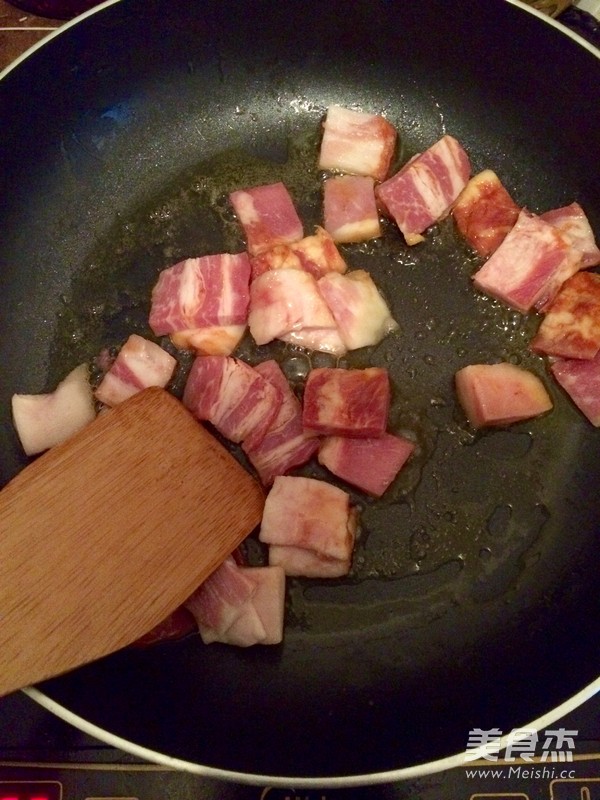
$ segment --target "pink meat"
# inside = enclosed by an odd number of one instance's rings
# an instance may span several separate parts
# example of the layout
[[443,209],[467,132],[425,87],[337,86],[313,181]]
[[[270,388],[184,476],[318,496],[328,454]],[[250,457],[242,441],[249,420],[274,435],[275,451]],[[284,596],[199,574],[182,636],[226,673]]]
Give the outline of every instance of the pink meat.
[[467,155],[456,139],[449,135],[445,136],[427,150],[409,161],[401,170],[375,190],[377,198],[386,213],[395,220],[409,246],[423,241],[423,232],[433,224],[446,216],[452,205],[466,185],[470,175],[470,163]]
[[246,611],[235,620],[227,632],[227,643],[249,646],[255,644],[271,645],[281,643],[283,636],[285,600],[285,572],[282,567],[273,565],[266,567],[243,567],[243,574],[256,583],[256,590]]
[[318,288],[334,318],[342,341],[346,349],[351,350],[379,343],[386,335],[399,327],[393,318],[387,305],[369,274],[363,270],[355,270],[344,275],[330,273],[319,280]]
[[53,392],[42,394],[13,394],[12,399],[12,415],[14,424],[22,446],[27,455],[34,455],[66,440],[94,419],[95,412],[87,365],[82,364],[70,372],[59,384]]
[[205,643],[225,640],[226,633],[236,620],[243,614],[250,603],[257,589],[256,581],[237,565],[232,557],[228,557],[217,570],[210,575],[183,605],[194,615],[202,638]]
[[246,647],[256,644],[275,644],[281,642],[283,635],[285,591],[285,574],[282,568],[274,566],[252,568],[238,566],[233,558],[229,557],[196,591],[185,603],[185,608],[192,613],[197,623],[200,634],[205,644],[219,642]]
[[277,475],[282,475],[307,462],[318,450],[319,442],[315,435],[304,430],[302,422],[302,405],[291,389],[283,372],[275,361],[271,360],[258,365],[253,369],[275,386],[281,394],[282,403],[278,413],[271,426],[260,443],[251,448],[244,446],[246,454],[258,473],[263,484],[269,486]]
[[317,368],[309,373],[304,392],[303,423],[305,428],[327,435],[363,438],[381,437],[385,433],[390,400],[390,386],[388,373],[385,369],[372,367],[363,369]]
[[472,178],[460,194],[452,208],[452,214],[459,230],[468,242],[481,256],[488,257],[494,252],[514,225],[521,209],[513,200],[494,172],[490,170],[485,170]]
[[282,182],[259,186],[245,190],[233,191],[229,197],[239,221],[244,230],[247,243],[247,249],[251,256],[255,256],[279,244],[290,244],[303,238],[303,227],[289,192]]
[[146,647],[163,641],[179,639],[199,630],[194,617],[190,611],[183,606],[180,606],[166,618],[147,633],[132,643],[132,647]]
[[538,331],[531,344],[531,348],[536,352],[566,358],[593,359],[600,350],[600,275],[583,271],[577,273],[567,280],[547,309]]
[[600,353],[590,360],[570,359],[558,359],[550,366],[553,376],[579,409],[595,427],[600,427]]
[[196,355],[231,355],[243,337],[247,326],[243,325],[219,326],[212,326],[176,332],[170,335],[171,340],[176,347],[195,351]]
[[201,421],[209,421],[224,436],[234,442],[244,442],[249,449],[258,445],[275,420],[282,402],[280,391],[246,363],[232,357],[214,356],[199,356],[194,361],[183,393],[183,404]]
[[223,254],[187,259],[161,272],[152,292],[152,301],[149,322],[151,328],[157,336],[213,326],[245,325],[247,318],[249,295],[250,263],[246,252],[235,255]]
[[266,344],[276,338],[287,340],[316,349],[341,355],[345,350],[334,319],[318,289],[317,282],[309,273],[296,269],[280,269],[265,273],[252,282],[249,319],[250,332],[258,345]]
[[542,219],[557,228],[568,242],[583,253],[582,267],[587,268],[600,264],[600,250],[596,244],[593,232],[584,211],[578,203],[574,202],[570,205],[546,212],[540,215]]
[[382,116],[354,111],[337,106],[331,106],[328,110],[323,126],[324,131],[321,145],[318,165],[320,169],[333,170],[371,177],[380,181],[386,177],[394,152],[397,135],[395,128]]
[[542,414],[552,409],[552,402],[543,384],[539,378],[526,370],[509,363],[501,363],[490,365],[484,364],[470,365],[458,371],[455,376],[456,388],[459,400],[470,423],[476,429],[488,426],[504,426]]
[[415,449],[415,444],[405,438],[386,433],[382,437],[374,439],[352,439],[345,437],[328,437],[322,441],[318,458],[319,462],[335,475],[362,490],[378,498],[385,492]]
[[[357,524],[356,514],[350,505],[350,496],[340,489],[322,481],[301,477],[277,476],[266,500],[259,539],[270,546],[269,563],[283,565],[287,574],[309,574],[305,572],[288,572],[284,550],[292,556],[304,556],[305,562],[324,562],[324,568],[328,568],[326,577],[330,577],[332,566],[339,575],[349,572]],[[310,577],[318,576],[313,572]],[[307,552],[298,554],[298,550]]]
[[563,283],[581,268],[581,253],[572,247],[554,226],[523,209],[520,213],[517,221],[502,243],[489,259],[473,277],[474,286],[524,313],[533,309],[542,310],[551,302]]
[[334,241],[342,243],[360,242],[381,236],[381,227],[375,198],[373,178],[369,177],[347,175],[330,178],[324,182],[324,227],[331,235]]
[[289,546],[271,545],[269,549],[269,564],[283,569],[286,575],[314,578],[339,578],[348,574],[351,564],[351,559],[340,559],[327,557],[305,548]]
[[252,271],[252,280],[267,271],[286,268],[301,269],[307,272],[317,279],[332,271],[342,273],[346,271],[347,266],[329,233],[322,228],[317,226],[315,235],[305,237],[295,244],[287,245],[278,245],[251,259]]
[[156,344],[140,336],[133,334],[127,340],[120,350],[114,362],[95,391],[96,398],[107,406],[114,406],[145,388],[153,386],[165,387],[171,378],[177,364],[176,359]]

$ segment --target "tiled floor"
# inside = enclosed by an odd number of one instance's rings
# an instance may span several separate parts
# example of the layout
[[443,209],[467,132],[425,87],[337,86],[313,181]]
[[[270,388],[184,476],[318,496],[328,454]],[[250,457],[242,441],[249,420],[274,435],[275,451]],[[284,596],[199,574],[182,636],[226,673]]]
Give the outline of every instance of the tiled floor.
[[63,23],[59,20],[43,18],[32,15],[8,4],[5,0],[0,0],[0,71],[31,46],[39,41]]

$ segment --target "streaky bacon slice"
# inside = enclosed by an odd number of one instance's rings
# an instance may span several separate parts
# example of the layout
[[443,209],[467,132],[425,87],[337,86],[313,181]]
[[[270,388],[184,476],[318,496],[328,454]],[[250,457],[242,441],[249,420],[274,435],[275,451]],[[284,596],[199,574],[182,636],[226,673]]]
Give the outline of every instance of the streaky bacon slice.
[[[276,564],[263,567],[243,567],[243,573],[256,583],[256,590],[246,611],[235,620],[227,632],[227,643],[249,646],[255,644],[269,645],[281,643],[283,638],[285,599],[285,570]],[[264,632],[259,635],[258,630]],[[260,625],[259,630],[256,619]]]
[[393,125],[381,116],[347,109],[335,105],[329,107],[323,125],[323,134],[318,163],[320,169],[337,171],[372,177],[381,182],[387,175],[396,144],[397,132]]
[[464,188],[470,176],[470,164],[468,156],[457,140],[450,135],[446,135],[424,152],[414,157],[397,173],[375,189],[376,196],[384,211],[393,218],[403,234],[408,245],[414,245],[424,240],[423,232],[432,225],[446,216],[455,200]]
[[348,574],[351,564],[351,557],[347,559],[332,558],[302,547],[269,545],[269,565],[278,566],[283,569],[286,575],[314,578],[339,578]]
[[305,463],[315,454],[319,447],[319,442],[315,434],[304,430],[302,422],[302,405],[295,395],[279,365],[273,359],[259,364],[253,368],[280,391],[282,398],[282,403],[277,415],[261,442],[250,449],[246,444],[243,449],[259,474],[261,481],[264,485],[270,485],[277,475],[282,475]]
[[194,350],[197,355],[222,355],[227,356],[232,354],[244,335],[247,325],[213,326],[179,331],[170,335],[171,340],[175,346],[181,349],[187,349]]
[[531,349],[536,352],[566,358],[593,359],[600,350],[600,274],[580,271],[567,280],[547,309],[538,331],[531,344]]
[[317,279],[332,271],[342,273],[346,271],[347,265],[338,250],[334,241],[327,231],[317,225],[315,235],[308,236],[293,244],[287,245],[278,245],[251,259],[252,273],[253,280],[268,270],[282,269],[301,269],[307,272]]
[[320,448],[318,458],[319,462],[335,475],[343,480],[376,497],[381,497],[415,450],[415,444],[406,438],[386,433],[381,438],[367,439],[353,439],[345,437],[329,437],[324,439]]
[[586,268],[600,264],[600,250],[596,244],[593,232],[583,208],[576,201],[569,205],[542,213],[540,218],[557,228],[566,240],[574,247],[581,251],[583,255],[581,267]]
[[581,252],[572,247],[555,227],[524,208],[520,213],[516,223],[490,258],[473,276],[474,285],[479,289],[523,313],[534,309],[543,311],[555,296],[563,283],[581,268]]
[[549,395],[542,382],[536,375],[518,366],[508,363],[470,365],[458,371],[455,376],[457,395],[469,422],[476,429],[488,426],[505,426],[523,420],[538,416],[550,410],[553,405]]
[[194,617],[191,612],[184,606],[180,606],[166,618],[147,633],[132,643],[132,647],[146,647],[163,641],[179,639],[199,630]]
[[459,230],[468,242],[481,256],[488,257],[497,249],[517,220],[520,210],[496,174],[491,170],[487,169],[472,177],[458,197],[452,208],[452,214]]
[[11,400],[13,421],[22,446],[27,455],[34,455],[66,440],[94,419],[96,415],[91,387],[89,381],[89,370],[86,364],[81,364],[73,369],[58,385],[53,392],[41,394],[14,394]]
[[335,242],[344,243],[362,242],[381,236],[381,226],[374,191],[374,179],[370,177],[346,175],[328,178],[324,183],[324,226]]
[[288,190],[282,182],[264,185],[233,192],[228,196],[246,236],[247,249],[251,256],[255,256],[276,245],[293,243],[303,238],[303,226]]
[[153,386],[165,387],[171,378],[177,364],[177,360],[157,344],[133,333],[121,348],[116,358],[95,391],[96,398],[107,406],[114,406],[145,388]]
[[314,349],[341,355],[345,352],[334,318],[318,289],[317,281],[309,273],[296,269],[280,269],[264,273],[252,282],[249,319],[250,332],[258,345],[266,344],[276,338],[282,339]]
[[310,371],[305,387],[303,411],[303,423],[305,428],[326,435],[336,435],[360,438],[382,437],[386,430],[390,399],[390,386],[388,372],[382,368],[372,367],[364,369],[320,368]]
[[215,326],[245,325],[247,318],[249,295],[250,263],[247,253],[222,254],[186,259],[162,271],[153,289],[149,322],[151,328],[156,335],[169,334]]
[[377,344],[389,333],[399,328],[390,311],[369,273],[363,270],[355,270],[343,275],[331,273],[318,280],[318,288],[334,318],[342,341],[347,349],[351,350]]
[[205,643],[220,641],[237,618],[241,615],[256,592],[257,583],[236,564],[234,559],[230,556],[213,572],[187,600],[184,605],[195,617],[201,637]]
[[277,476],[266,500],[259,538],[269,546],[269,563],[283,566],[287,574],[332,577],[344,575],[349,572],[358,519],[355,510],[351,507],[348,493],[323,481],[301,477]]
[[258,445],[269,429],[277,415],[282,402],[281,392],[246,363],[232,357],[214,356],[200,356],[195,359],[190,371],[183,394],[183,403],[199,421],[209,421],[225,437],[236,443],[245,442],[251,448]]
[[600,427],[600,353],[590,360],[572,359],[557,359],[550,367],[554,377],[579,409],[595,427]]

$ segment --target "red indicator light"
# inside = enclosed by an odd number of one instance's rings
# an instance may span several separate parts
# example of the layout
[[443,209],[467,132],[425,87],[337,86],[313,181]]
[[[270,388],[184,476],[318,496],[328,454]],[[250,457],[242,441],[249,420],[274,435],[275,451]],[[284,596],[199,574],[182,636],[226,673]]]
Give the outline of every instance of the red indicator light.
[[17,781],[0,782],[0,800],[62,800],[62,787],[59,782],[49,781]]

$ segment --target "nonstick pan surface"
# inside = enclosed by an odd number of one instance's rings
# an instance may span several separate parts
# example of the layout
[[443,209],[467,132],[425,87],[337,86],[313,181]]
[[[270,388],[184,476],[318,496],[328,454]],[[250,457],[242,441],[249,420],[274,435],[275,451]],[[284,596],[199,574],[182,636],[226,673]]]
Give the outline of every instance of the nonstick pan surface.
[[[409,249],[391,225],[380,241],[343,248],[349,264],[372,272],[402,329],[379,346],[353,354],[346,366],[388,366],[394,388],[390,429],[413,434],[418,453],[386,496],[377,502],[352,494],[363,515],[352,575],[340,581],[290,580],[285,641],[281,647],[240,649],[202,643],[197,636],[143,650],[129,649],[42,686],[45,697],[123,740],[224,777],[369,782],[435,768],[440,760],[464,751],[471,728],[510,730],[542,717],[594,682],[600,672],[600,601],[595,579],[600,565],[599,435],[553,384],[544,362],[527,351],[539,319],[521,316],[474,292],[469,280],[479,262],[446,220],[429,232],[426,243]],[[538,212],[579,200],[599,236],[600,63],[594,51],[522,7],[509,2],[399,2],[257,3],[124,0],[88,16],[33,53],[0,81],[0,248],[1,478],[6,482],[24,463],[10,420],[10,395],[51,389],[70,368],[123,341],[131,331],[148,335],[149,291],[159,270],[183,257],[244,247],[225,197],[234,188],[281,180],[288,185],[308,229],[320,220],[320,176],[315,166],[321,119],[333,103],[385,114],[401,131],[398,165],[448,132],[459,139],[471,157],[473,172],[492,167],[518,202]],[[472,434],[454,398],[453,373],[468,363],[502,361],[520,363],[543,377],[556,405],[551,415],[505,430]],[[308,368],[328,363],[327,358],[276,347],[264,353],[245,340],[240,352],[252,361],[274,354],[299,386]],[[256,544],[248,552],[257,563],[264,556]]]

